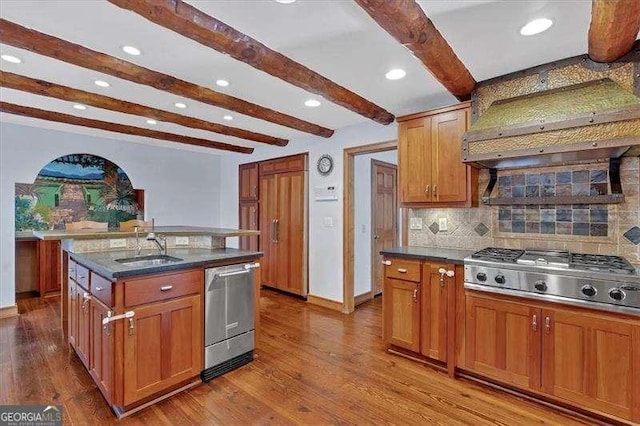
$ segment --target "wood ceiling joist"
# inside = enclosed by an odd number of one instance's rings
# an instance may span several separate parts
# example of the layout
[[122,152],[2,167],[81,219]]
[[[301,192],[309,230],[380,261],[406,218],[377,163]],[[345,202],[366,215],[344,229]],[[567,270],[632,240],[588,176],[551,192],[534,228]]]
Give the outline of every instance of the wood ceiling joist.
[[435,78],[452,94],[461,101],[468,100],[475,86],[476,82],[469,71],[421,8],[414,0],[353,0],[386,31],[419,59]]
[[591,20],[588,36],[588,52],[591,59],[597,62],[613,62],[630,52],[634,44],[640,28],[640,0],[593,0]]
[[288,140],[273,137],[237,128],[227,126],[150,107],[105,96],[69,87],[0,70],[0,86],[4,87],[72,102],[76,102],[108,110],[150,118],[166,122],[170,122],[187,127],[194,128],[263,143],[280,146],[287,146]]
[[191,83],[166,74],[151,70],[109,55],[95,51],[74,43],[24,27],[4,19],[0,19],[0,42],[82,67],[147,86],[183,97],[241,113],[249,116],[308,133],[324,137],[330,137],[335,131],[268,108]]
[[0,101],[0,112],[67,124],[75,125],[89,128],[105,130],[125,134],[140,136],[156,139],[209,148],[230,151],[247,154],[251,154],[254,149],[250,147],[245,147],[193,137],[158,131],[132,126],[79,117],[72,115],[4,102]]
[[355,93],[282,54],[271,49],[257,40],[239,31],[211,16],[180,0],[109,0],[112,4],[133,12],[161,26],[234,58],[268,74],[310,92],[321,96],[330,101],[377,122],[385,125],[393,122],[394,116],[389,112]]

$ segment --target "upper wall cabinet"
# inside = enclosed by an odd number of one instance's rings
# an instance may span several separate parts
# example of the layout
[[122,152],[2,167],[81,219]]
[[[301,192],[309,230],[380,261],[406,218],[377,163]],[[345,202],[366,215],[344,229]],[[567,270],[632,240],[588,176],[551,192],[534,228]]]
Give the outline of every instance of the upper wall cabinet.
[[240,201],[257,201],[259,198],[259,167],[258,163],[250,163],[248,164],[243,164],[239,166],[239,195]]
[[464,164],[461,157],[462,135],[468,129],[470,103],[466,102],[459,105],[398,118],[399,126],[398,148],[399,152],[399,196],[401,204],[407,207],[470,207],[477,204],[478,171]]

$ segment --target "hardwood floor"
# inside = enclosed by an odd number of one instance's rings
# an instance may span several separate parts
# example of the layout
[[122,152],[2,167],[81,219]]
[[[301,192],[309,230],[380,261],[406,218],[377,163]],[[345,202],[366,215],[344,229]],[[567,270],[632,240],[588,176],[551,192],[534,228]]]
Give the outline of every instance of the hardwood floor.
[[[445,373],[385,352],[381,341],[381,299],[377,298],[360,306],[349,316],[305,303],[301,300],[266,290],[261,301],[263,332],[254,362],[203,385],[199,386],[124,419],[119,424],[153,425],[162,424],[381,424],[496,424],[509,425],[552,424],[586,424],[547,408],[464,380],[450,380]],[[63,404],[64,424],[80,424],[115,423],[115,418],[78,358],[62,339],[58,321],[60,306],[58,298],[18,300],[21,316],[0,321],[0,404]]]

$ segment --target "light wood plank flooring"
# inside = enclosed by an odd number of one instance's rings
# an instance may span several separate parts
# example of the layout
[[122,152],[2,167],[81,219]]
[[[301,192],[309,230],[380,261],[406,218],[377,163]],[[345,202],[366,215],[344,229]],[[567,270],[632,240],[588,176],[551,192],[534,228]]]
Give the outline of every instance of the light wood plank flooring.
[[[381,302],[379,298],[362,305],[349,317],[265,289],[261,302],[263,332],[254,362],[224,376],[180,394],[123,420],[119,424],[155,425],[162,424],[213,424],[236,425],[269,424],[402,424],[491,425],[586,424],[561,413],[465,380],[451,380],[442,372],[385,352],[381,340]],[[116,419],[77,357],[62,338],[59,323],[60,300],[31,298],[18,301],[21,316],[0,321],[0,404],[63,404],[65,424],[82,424],[115,423]]]

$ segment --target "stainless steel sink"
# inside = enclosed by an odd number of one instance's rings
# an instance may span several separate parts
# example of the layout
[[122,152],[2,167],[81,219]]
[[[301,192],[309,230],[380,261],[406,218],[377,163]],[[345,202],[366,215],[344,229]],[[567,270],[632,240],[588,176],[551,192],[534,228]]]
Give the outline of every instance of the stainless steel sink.
[[131,266],[142,267],[162,265],[182,261],[183,259],[170,256],[166,255],[149,255],[147,256],[134,257],[128,258],[116,259],[115,261],[125,266]]

